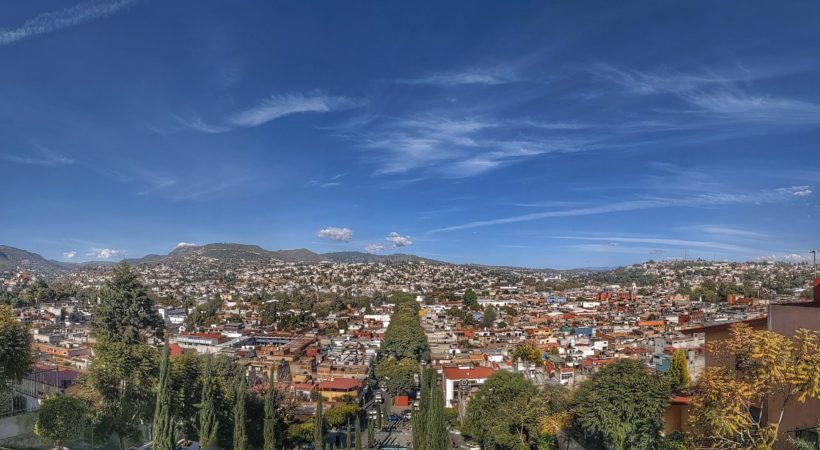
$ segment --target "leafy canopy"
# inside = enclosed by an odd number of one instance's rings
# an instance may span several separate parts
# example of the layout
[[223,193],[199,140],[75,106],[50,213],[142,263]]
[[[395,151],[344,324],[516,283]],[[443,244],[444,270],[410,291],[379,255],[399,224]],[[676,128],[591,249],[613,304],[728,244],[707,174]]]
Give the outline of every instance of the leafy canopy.
[[144,285],[140,282],[136,273],[132,271],[127,263],[123,262],[114,269],[114,273],[111,279],[107,280],[100,292],[99,303],[95,308],[91,324],[91,330],[98,339],[116,342],[136,343],[144,341],[144,337],[148,336],[163,337],[164,322],[153,308],[153,301],[148,295]]
[[652,449],[658,444],[663,423],[663,415],[671,395],[670,387],[664,378],[640,362],[628,359],[621,359],[607,366],[578,388],[573,399],[574,422],[583,439],[599,446],[615,449]]

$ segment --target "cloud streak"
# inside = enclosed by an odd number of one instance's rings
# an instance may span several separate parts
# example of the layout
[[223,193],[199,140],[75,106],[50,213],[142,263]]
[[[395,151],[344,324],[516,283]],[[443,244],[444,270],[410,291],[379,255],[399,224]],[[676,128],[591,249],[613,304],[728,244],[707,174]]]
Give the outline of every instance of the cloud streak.
[[595,215],[659,208],[682,207],[701,207],[743,204],[768,203],[788,200],[794,197],[794,192],[799,192],[803,186],[766,190],[753,194],[715,193],[706,193],[695,196],[683,198],[655,198],[617,202],[601,205],[553,211],[547,211],[494,219],[476,221],[430,230],[427,234],[456,231],[475,228],[554,218]]
[[737,121],[787,125],[816,124],[820,117],[820,104],[789,98],[755,94],[748,91],[749,74],[718,74],[713,72],[685,73],[672,71],[654,72],[621,69],[610,65],[598,64],[590,71],[597,76],[619,85],[634,95],[660,95],[664,94],[676,96],[698,112],[724,119]]
[[358,107],[361,103],[349,98],[316,94],[307,95],[303,94],[289,94],[287,95],[273,95],[255,106],[235,114],[229,118],[228,122],[233,125],[243,127],[254,127],[291,114],[314,112],[327,112]]
[[471,177],[549,153],[570,152],[593,148],[592,144],[588,139],[577,137],[540,136],[544,129],[527,121],[511,121],[504,123],[479,118],[461,117],[454,113],[430,113],[403,118],[379,117],[351,121],[336,129],[337,136],[356,143],[362,147],[370,161],[378,166],[374,175],[405,174],[423,169],[425,177],[432,175],[444,178],[462,178]]
[[173,116],[181,123],[189,129],[206,133],[223,133],[231,131],[237,128],[248,128],[260,126],[280,118],[294,114],[309,113],[325,113],[356,108],[364,105],[363,101],[346,97],[325,95],[319,92],[311,93],[295,93],[279,95],[273,95],[264,99],[256,105],[235,112],[220,120],[209,122],[196,115],[189,119]]
[[36,152],[23,155],[15,154],[0,154],[0,159],[19,164],[32,165],[47,167],[55,167],[71,165],[76,161],[58,153],[41,146],[37,146]]
[[601,241],[611,243],[627,243],[648,244],[666,246],[726,251],[742,253],[760,253],[760,250],[752,248],[719,242],[692,240],[673,239],[649,237],[627,237],[609,236],[605,237],[591,236],[557,236],[558,239],[592,241]]
[[115,1],[96,1],[84,2],[65,9],[41,14],[26,21],[19,28],[0,30],[0,45],[6,45],[35,36],[49,33],[111,15],[136,2],[138,0],[117,0]]
[[471,68],[462,71],[433,74],[417,78],[413,78],[401,80],[398,82],[405,84],[428,85],[443,86],[447,87],[465,85],[485,85],[485,86],[506,84],[518,81],[518,77],[510,71],[498,68],[492,69]]

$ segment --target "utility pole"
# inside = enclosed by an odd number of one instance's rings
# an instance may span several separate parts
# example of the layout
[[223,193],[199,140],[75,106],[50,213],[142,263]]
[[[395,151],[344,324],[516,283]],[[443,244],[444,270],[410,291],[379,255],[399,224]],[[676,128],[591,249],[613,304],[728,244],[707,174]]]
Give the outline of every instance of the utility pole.
[[817,278],[817,270],[816,255],[817,251],[815,250],[810,251],[810,252],[813,256],[813,278]]

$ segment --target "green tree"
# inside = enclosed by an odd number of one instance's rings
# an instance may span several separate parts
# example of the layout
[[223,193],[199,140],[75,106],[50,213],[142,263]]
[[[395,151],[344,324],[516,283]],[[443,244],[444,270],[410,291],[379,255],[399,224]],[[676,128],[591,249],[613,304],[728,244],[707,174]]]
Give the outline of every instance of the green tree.
[[573,402],[576,428],[587,442],[604,447],[618,450],[629,449],[651,449],[658,445],[663,422],[663,414],[672,393],[668,384],[661,375],[651,370],[643,363],[628,359],[621,359],[607,366],[577,389]]
[[408,358],[404,358],[398,361],[392,356],[388,356],[380,361],[375,368],[375,374],[377,378],[381,380],[388,392],[392,395],[403,395],[408,393],[414,388],[414,377],[417,373],[418,369],[418,362],[414,359]]
[[59,450],[63,450],[63,444],[69,441],[81,440],[85,431],[90,426],[90,413],[84,403],[77,398],[55,395],[46,398],[41,405],[37,415],[34,431],[37,436],[51,440]]
[[190,437],[197,436],[199,404],[202,398],[204,358],[190,349],[178,356],[171,358],[171,383],[173,396],[171,413],[177,431],[176,435]]
[[339,427],[350,422],[350,420],[358,414],[358,407],[354,404],[344,404],[344,403],[332,407],[323,413],[323,418],[326,424],[331,427]]
[[413,448],[417,450],[425,450],[427,435],[426,430],[431,388],[431,373],[434,369],[422,368],[420,379],[419,408],[413,415],[411,420],[412,424],[411,428],[412,436]]
[[355,420],[355,450],[362,450],[362,443],[361,438],[362,440],[361,429],[361,419],[357,417]]
[[668,370],[666,373],[671,387],[674,390],[679,390],[685,388],[689,385],[689,376],[685,350],[681,349],[677,349],[674,353]]
[[240,373],[237,380],[236,397],[234,407],[234,421],[233,444],[233,450],[245,450],[247,447],[246,418],[247,379],[244,373]]
[[278,446],[279,440],[276,433],[277,430],[279,414],[278,407],[276,400],[276,392],[272,373],[271,375],[268,390],[265,396],[264,409],[264,450],[276,450]]
[[367,428],[367,447],[371,449],[374,445],[375,435],[375,424],[374,424],[369,420],[368,419]]
[[515,346],[512,353],[512,361],[519,361],[530,362],[534,364],[539,364],[543,361],[541,352],[534,348],[532,344],[528,342],[522,342]]
[[287,438],[290,444],[287,448],[295,448],[301,445],[310,443],[314,438],[314,423],[310,421],[306,422],[303,422],[291,424],[287,429]]
[[32,350],[32,337],[28,330],[27,326],[14,320],[10,307],[6,305],[0,305],[0,395],[7,388],[6,384],[19,381],[32,370],[35,360]]
[[172,386],[170,377],[171,373],[169,351],[167,341],[163,350],[163,355],[160,364],[160,368],[152,429],[152,449],[157,450],[175,450],[175,440],[173,423],[171,410],[172,394]]
[[216,434],[218,447],[229,448],[233,445],[232,433],[234,418],[234,412],[237,395],[237,379],[245,374],[244,368],[237,364],[232,357],[222,355],[218,355],[213,357],[214,380],[217,387],[216,403],[216,411],[217,421],[219,428]]
[[386,331],[382,345],[382,355],[387,356],[392,356],[398,359],[409,358],[418,361],[425,361],[429,359],[429,349],[426,337],[418,315],[418,306],[413,299],[412,303],[405,302],[397,304]]
[[318,393],[315,413],[314,420],[314,449],[319,449],[323,448],[324,436],[324,424],[322,402],[322,396],[320,392]]
[[554,438],[554,426],[546,427],[544,422],[556,416],[566,415],[568,404],[568,394],[564,388],[551,388],[540,391],[533,383],[519,374],[506,371],[499,371],[492,375],[471,398],[467,406],[464,428],[464,432],[479,442],[485,450],[498,450],[529,449],[547,447],[550,438]]
[[497,319],[497,314],[496,310],[492,306],[488,306],[485,310],[483,314],[482,320],[480,324],[482,328],[491,328]]
[[213,379],[214,371],[212,365],[212,357],[208,356],[205,360],[204,376],[202,386],[202,394],[201,401],[199,405],[199,428],[200,444],[202,449],[206,449],[216,442],[217,428],[216,402],[217,388]]
[[430,396],[427,413],[425,430],[427,437],[425,445],[425,450],[443,450],[448,448],[448,443],[447,426],[444,408],[444,401],[441,390],[437,386],[437,378],[434,371],[430,377],[430,388],[429,392]]
[[471,289],[467,289],[464,294],[462,298],[463,303],[466,308],[474,310],[479,308],[478,295]]
[[98,339],[119,342],[133,343],[142,342],[146,336],[163,337],[164,323],[162,319],[153,308],[153,303],[144,286],[139,280],[137,274],[131,270],[127,263],[122,262],[114,270],[112,278],[106,281],[99,295],[99,304],[95,307],[91,325],[91,331]]
[[141,426],[149,424],[152,417],[155,404],[155,381],[157,376],[159,355],[157,349],[146,344],[137,343],[129,344],[119,341],[108,341],[102,340],[93,345],[95,356],[91,362],[87,376],[82,379],[78,388],[78,394],[88,399],[89,403],[93,404],[99,416],[94,420],[101,425],[100,431],[106,434],[115,433],[121,449],[126,449],[125,440],[135,441],[141,438]]

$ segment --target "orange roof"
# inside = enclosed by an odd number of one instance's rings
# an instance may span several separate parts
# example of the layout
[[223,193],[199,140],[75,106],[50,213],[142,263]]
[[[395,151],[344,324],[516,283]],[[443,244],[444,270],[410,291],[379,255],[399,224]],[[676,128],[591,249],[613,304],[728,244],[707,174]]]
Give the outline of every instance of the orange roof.
[[671,400],[670,399],[670,403],[678,405],[685,405],[689,404],[688,397],[680,396],[673,396]]
[[330,381],[325,381],[318,383],[318,389],[321,391],[350,391],[359,388],[361,385],[360,381],[352,379],[344,378],[337,378]]
[[178,344],[177,343],[173,343],[169,345],[169,355],[173,357],[176,357],[182,355],[183,351],[184,351],[182,347]]
[[469,369],[451,368],[444,368],[443,371],[444,377],[451,380],[471,379],[473,380],[489,378],[495,371],[489,368],[473,368]]

